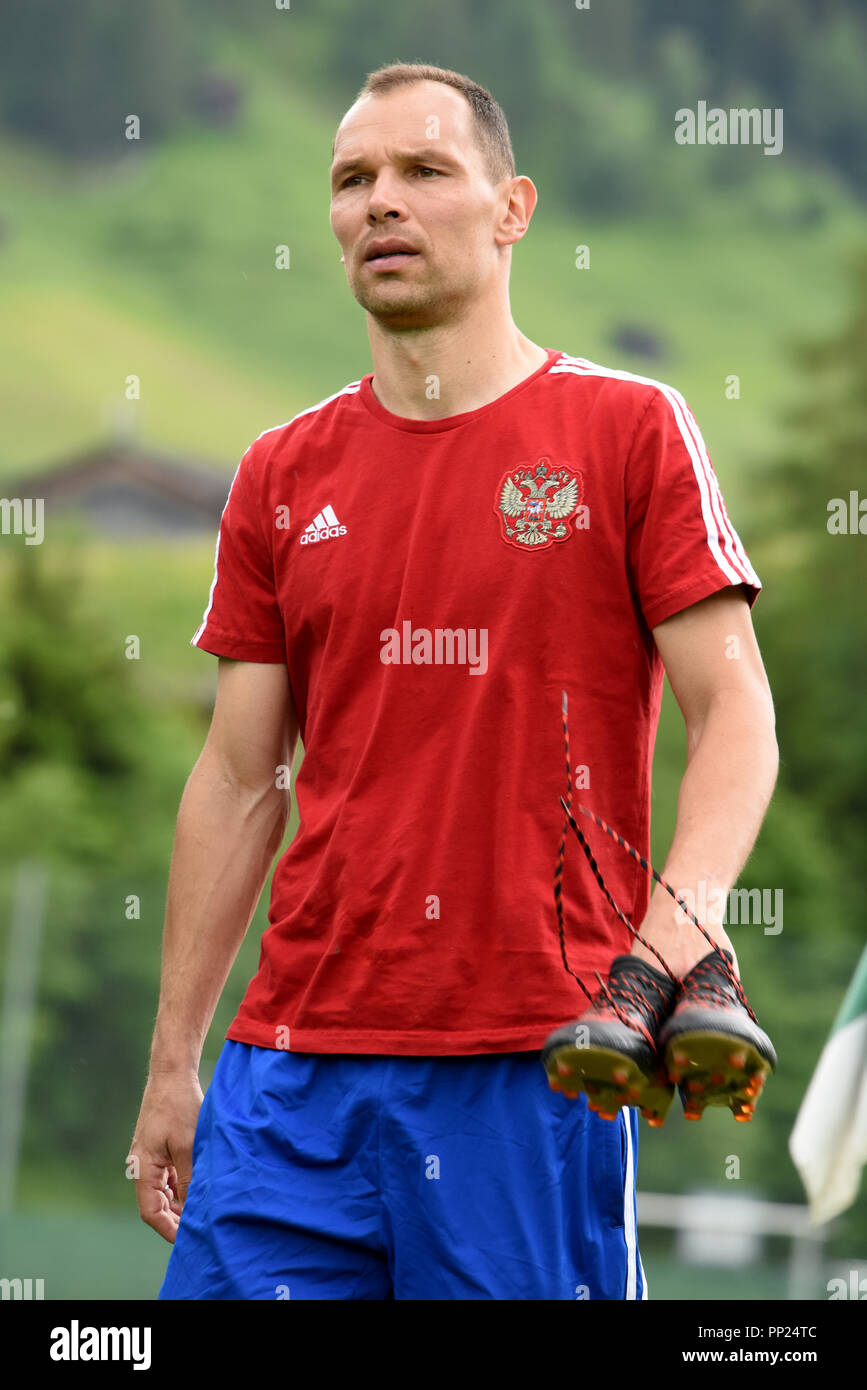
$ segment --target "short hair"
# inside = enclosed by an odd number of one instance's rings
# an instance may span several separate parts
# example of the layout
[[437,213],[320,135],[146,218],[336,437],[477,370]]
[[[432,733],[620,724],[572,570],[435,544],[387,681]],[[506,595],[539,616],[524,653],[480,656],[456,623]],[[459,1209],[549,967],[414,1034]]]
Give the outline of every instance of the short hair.
[[451,86],[462,94],[470,105],[477,143],[482,152],[491,181],[495,186],[507,177],[514,177],[516,169],[507,120],[501,107],[487,90],[463,74],[431,65],[413,62],[391,64],[370,73],[356,97],[356,101],[366,96],[382,95],[396,88],[426,81],[435,81]]

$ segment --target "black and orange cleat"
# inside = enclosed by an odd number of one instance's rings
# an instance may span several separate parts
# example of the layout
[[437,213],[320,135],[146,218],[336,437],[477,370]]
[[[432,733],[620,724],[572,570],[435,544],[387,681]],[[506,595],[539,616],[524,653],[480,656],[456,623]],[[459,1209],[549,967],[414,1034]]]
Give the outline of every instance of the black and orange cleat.
[[659,1044],[670,1083],[678,1085],[686,1120],[700,1120],[707,1106],[725,1106],[732,1110],[735,1120],[745,1123],[752,1119],[755,1104],[769,1074],[778,1063],[770,1038],[760,1027],[732,968],[733,954],[716,949],[701,959],[683,979],[677,1003],[659,1032]]
[[588,1008],[575,1022],[558,1029],[547,1038],[541,1056],[551,1088],[573,1099],[583,1090],[588,1096],[588,1108],[606,1119],[615,1120],[622,1106],[638,1106],[652,1127],[662,1125],[675,1093],[657,1051],[656,1038],[661,1024],[675,1002],[677,986],[673,980],[636,955],[618,955],[612,962],[608,982],[594,995]]

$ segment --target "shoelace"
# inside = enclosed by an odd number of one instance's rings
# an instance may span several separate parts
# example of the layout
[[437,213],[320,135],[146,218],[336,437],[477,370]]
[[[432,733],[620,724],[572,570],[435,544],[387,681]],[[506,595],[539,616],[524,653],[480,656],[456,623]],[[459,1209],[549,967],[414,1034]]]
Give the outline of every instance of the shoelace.
[[[690,973],[690,994],[703,1002],[710,1002],[726,1005],[730,1002],[727,992],[715,977],[720,963],[715,956],[710,956],[697,963]],[[754,1022],[758,1022],[748,1003],[737,977],[730,976],[737,997]],[[721,959],[728,966],[726,958],[720,954]]]
[[[591,995],[581,978],[568,964],[562,906],[562,879],[567,831],[570,826],[577,837],[600,889],[616,914],[633,936],[655,956],[671,980],[679,987],[682,983],[670,968],[658,950],[640,934],[620,908],[609,891],[586,838],[572,815],[572,779],[568,721],[568,701],[565,689],[562,693],[562,717],[566,758],[567,796],[559,801],[566,814],[554,874],[554,895],[561,955],[565,969],[577,982],[592,1005],[603,994],[617,1016],[626,1024],[599,972],[594,972],[600,988],[595,995]],[[649,861],[604,820],[579,802],[577,808],[619,844],[675,901],[704,937],[718,957],[737,995],[753,1021],[757,1020],[727,959],[711,936],[675,891]]]
[[[644,1022],[642,1016],[649,1012],[653,1027],[658,1028],[661,1023],[664,1010],[668,1002],[660,987],[653,981],[647,980],[642,988],[638,987],[634,981],[622,975],[618,974],[613,981],[609,980],[609,985],[600,989],[593,997],[591,1007],[598,1007],[603,999],[607,1000],[622,1023],[640,1031],[652,1047],[656,1045],[654,1035]],[[638,1016],[631,1019],[626,1019],[617,1007],[618,1000],[632,1006]],[[649,997],[647,990],[653,990],[653,998]]]

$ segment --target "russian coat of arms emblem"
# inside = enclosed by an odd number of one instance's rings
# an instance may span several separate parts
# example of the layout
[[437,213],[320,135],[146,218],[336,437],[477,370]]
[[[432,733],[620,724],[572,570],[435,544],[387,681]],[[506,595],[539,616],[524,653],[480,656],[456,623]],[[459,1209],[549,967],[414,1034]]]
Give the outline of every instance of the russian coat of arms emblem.
[[552,469],[548,457],[538,459],[536,468],[520,466],[509,471],[501,481],[494,509],[499,515],[504,529],[503,539],[520,549],[544,550],[555,542],[566,540],[572,533],[573,522],[582,500],[583,484],[581,472],[563,467]]

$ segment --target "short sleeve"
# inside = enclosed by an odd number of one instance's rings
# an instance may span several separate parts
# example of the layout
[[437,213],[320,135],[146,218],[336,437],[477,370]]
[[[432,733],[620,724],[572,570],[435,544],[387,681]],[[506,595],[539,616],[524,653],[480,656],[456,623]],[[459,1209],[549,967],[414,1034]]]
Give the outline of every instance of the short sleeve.
[[653,628],[668,617],[726,587],[743,585],[751,607],[762,587],[729,516],[701,432],[683,397],[673,387],[658,385],[636,427],[626,467],[626,515],[629,576],[648,627]]
[[284,626],[276,594],[271,549],[267,541],[265,520],[250,469],[254,445],[250,446],[241,460],[232,482],[222,515],[216,545],[213,579],[203,621],[189,643],[213,654],[239,660],[267,663],[285,662],[286,658]]

